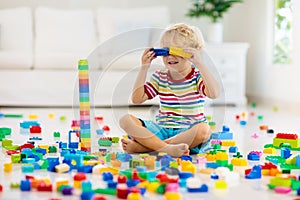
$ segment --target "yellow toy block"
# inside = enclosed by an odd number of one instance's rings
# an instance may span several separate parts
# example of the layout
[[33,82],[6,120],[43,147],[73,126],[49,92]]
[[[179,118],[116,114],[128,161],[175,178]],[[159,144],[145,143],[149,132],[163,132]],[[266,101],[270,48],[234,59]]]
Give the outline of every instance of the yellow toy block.
[[212,168],[203,168],[205,169],[200,169],[199,172],[203,174],[210,174],[214,172],[216,170]]
[[170,46],[169,49],[169,53],[170,55],[179,56],[185,58],[191,58],[192,54],[189,53],[184,51],[183,49],[178,47]]
[[29,119],[32,120],[38,119],[38,115],[36,114],[29,114]]
[[117,175],[119,173],[119,169],[118,168],[110,167],[104,167],[99,169],[99,173],[101,174],[105,172],[110,172],[114,175]]
[[60,186],[64,185],[68,185],[69,184],[69,180],[67,179],[64,179],[56,181],[56,190],[58,191]]
[[221,145],[222,146],[236,146],[236,142],[233,140],[222,140]]
[[165,200],[181,200],[181,197],[179,193],[173,192],[166,192],[165,195]]
[[215,183],[215,189],[227,189],[227,183],[223,180],[217,180]]
[[247,160],[246,160],[242,158],[232,158],[231,160],[231,164],[235,166],[247,166],[248,165]]
[[83,184],[81,184],[82,182],[83,181],[74,180],[73,183],[74,188],[81,189],[81,185]]
[[272,154],[272,155],[276,154],[276,149],[271,147],[269,148],[265,148],[263,151],[264,154]]
[[216,156],[216,160],[228,160],[228,156],[229,157],[227,153],[225,152],[217,152]]
[[150,182],[147,186],[147,193],[148,191],[151,192],[156,193],[157,189],[160,185],[160,183],[158,182]]
[[45,149],[48,154],[49,149],[49,145],[38,145],[38,148]]
[[4,172],[8,173],[12,171],[12,162],[8,162],[4,163]]
[[182,162],[181,160],[181,171],[184,172],[189,172],[193,174],[195,174],[197,170],[195,165],[193,164],[189,161],[187,161],[183,160]]
[[214,154],[207,154],[206,156],[207,162],[212,162],[216,161],[216,155]]

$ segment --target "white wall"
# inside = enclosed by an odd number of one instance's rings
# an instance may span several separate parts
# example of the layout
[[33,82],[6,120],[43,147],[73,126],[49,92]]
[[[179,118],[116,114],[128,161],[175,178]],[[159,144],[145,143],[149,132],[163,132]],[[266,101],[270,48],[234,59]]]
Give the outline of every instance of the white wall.
[[[294,49],[294,63],[290,66],[273,66],[271,60],[272,51],[273,7],[274,0],[244,0],[244,3],[235,4],[224,17],[223,23],[224,27],[224,42],[246,42],[250,44],[247,63],[247,77],[246,89],[248,97],[256,97],[256,99],[275,100],[279,102],[291,102],[296,103],[300,102],[300,90],[296,88],[300,85],[300,80],[297,75],[300,74],[300,56],[295,52],[300,52],[300,28],[295,25],[299,24],[300,16],[300,0],[294,0],[295,8],[294,27],[298,28],[294,33],[294,41],[293,45]],[[171,12],[171,20],[173,23],[180,22],[186,22],[200,27],[205,37],[206,34],[206,27],[208,23],[208,19],[190,19],[184,16],[191,4],[190,0],[106,0],[15,0],[0,0],[0,8],[20,6],[28,6],[35,7],[40,5],[74,9],[75,8],[91,8],[95,9],[99,7],[110,6],[121,8],[164,5],[169,7]]]

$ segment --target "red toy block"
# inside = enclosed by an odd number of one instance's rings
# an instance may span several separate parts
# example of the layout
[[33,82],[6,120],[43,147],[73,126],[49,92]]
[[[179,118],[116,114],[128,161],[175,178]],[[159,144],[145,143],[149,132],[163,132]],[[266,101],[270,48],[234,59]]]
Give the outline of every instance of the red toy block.
[[245,171],[245,175],[251,174],[250,173],[252,169],[246,169]]
[[110,131],[110,127],[106,125],[105,126],[104,125],[102,129],[105,131]]
[[283,133],[277,133],[276,138],[287,139],[294,140],[298,139],[298,135],[297,134]]
[[30,133],[41,133],[42,131],[41,127],[39,126],[31,126],[30,129]]
[[29,148],[31,149],[34,148],[34,145],[30,143],[27,143],[20,146],[20,151],[22,151],[22,149]]
[[6,151],[7,155],[18,154],[19,154],[19,151],[15,150],[8,150]]
[[43,182],[40,182],[37,186],[37,191],[45,191],[52,192],[53,189],[52,184],[47,184]]
[[3,187],[0,183],[0,192],[4,191],[3,190]]
[[104,118],[101,116],[97,116],[94,118],[97,122],[98,121],[102,122]]
[[269,169],[267,170],[271,169],[275,169],[273,168],[277,169],[277,166],[274,164],[270,162],[266,162],[268,163],[264,163],[264,165],[262,165],[262,169],[267,169],[265,170]]
[[35,177],[31,175],[27,175],[26,173],[25,178],[27,180],[31,180],[35,179]]
[[105,196],[97,194],[95,194],[92,198],[92,200],[107,200],[107,198]]
[[87,179],[85,178],[87,178],[85,173],[83,173],[79,172],[75,174],[73,178],[75,182],[76,181],[82,181]]

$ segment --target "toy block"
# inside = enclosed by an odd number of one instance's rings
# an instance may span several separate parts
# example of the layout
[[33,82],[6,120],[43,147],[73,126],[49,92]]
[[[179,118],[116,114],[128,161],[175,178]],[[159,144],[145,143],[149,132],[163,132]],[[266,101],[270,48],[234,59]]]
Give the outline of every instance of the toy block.
[[290,149],[283,147],[285,148],[281,148],[281,157],[285,159],[289,158],[292,154],[291,153]]
[[31,189],[31,185],[29,180],[21,180],[20,185],[20,190],[23,191],[30,191]]
[[10,146],[14,145],[12,143],[13,141],[8,139],[4,139],[3,141],[2,139],[2,147],[6,148],[5,149],[9,146]]
[[60,186],[65,186],[69,184],[69,180],[67,179],[59,179],[61,180],[57,180],[55,183],[56,187],[56,191],[60,191],[58,190],[62,187]]
[[170,46],[169,49],[169,54],[176,56],[179,56],[185,58],[191,58],[192,54],[184,51],[183,49],[178,47]]
[[272,155],[276,154],[276,149],[271,147],[267,148],[266,147],[263,151],[264,154],[272,154]]
[[20,163],[21,161],[21,154],[13,154],[12,153],[11,158],[12,163]]
[[169,54],[169,48],[165,47],[166,48],[154,48],[149,51],[154,51],[156,57],[157,56],[168,56]]
[[235,146],[231,146],[229,149],[229,153],[237,153],[238,152],[238,148]]
[[217,152],[216,156],[216,160],[228,160],[228,154],[225,152],[220,152],[222,151],[218,152]]
[[250,173],[245,176],[246,179],[260,179],[262,175],[262,171],[261,173],[262,169],[261,166],[257,165],[256,165],[251,169]]
[[4,172],[8,173],[12,171],[12,162],[7,162],[3,164],[3,168]]
[[232,140],[222,140],[222,141],[221,145],[224,146],[236,146],[236,142]]
[[248,165],[247,160],[246,160],[242,158],[232,158],[231,160],[231,164],[235,166],[247,166]]
[[136,168],[136,166],[145,166],[145,164],[144,160],[133,159],[131,160],[130,160],[129,164],[130,168]]
[[215,189],[227,189],[227,183],[223,180],[216,180],[215,183]]
[[259,155],[258,155],[254,153],[250,153],[247,155],[247,159],[250,160],[255,161],[259,161],[260,159]]
[[40,126],[40,123],[37,121],[21,121],[20,123],[20,127],[23,128],[28,129],[32,126]]

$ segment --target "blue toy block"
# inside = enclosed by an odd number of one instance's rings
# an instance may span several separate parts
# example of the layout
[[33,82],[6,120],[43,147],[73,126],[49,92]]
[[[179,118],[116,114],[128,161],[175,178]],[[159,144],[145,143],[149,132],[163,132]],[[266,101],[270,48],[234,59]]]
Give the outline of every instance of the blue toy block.
[[40,153],[44,155],[47,153],[47,150],[42,148],[37,148],[36,147],[35,152]]
[[288,148],[283,147],[282,149],[281,147],[281,157],[285,159],[289,158],[292,154],[291,153],[290,149]]
[[154,48],[149,51],[154,51],[155,52],[155,56],[168,56],[169,54],[169,48],[165,47],[166,48]]
[[259,161],[260,159],[260,158],[257,154],[253,153],[249,153],[247,156],[247,159],[250,160],[255,161]]
[[179,174],[178,174],[180,179],[187,179],[194,176],[193,175],[191,172],[179,172]]
[[128,179],[126,182],[126,183],[129,188],[137,186],[140,182],[140,180],[138,180]]
[[214,171],[210,176],[211,179],[218,180],[219,178],[219,177]]
[[92,200],[94,195],[95,195],[95,192],[91,191],[83,191],[80,196],[81,200]]
[[253,166],[253,167],[251,171],[248,175],[245,176],[246,179],[260,179],[262,176],[262,169],[260,165],[257,165]]
[[58,145],[59,143],[59,147],[60,149],[67,148],[67,143],[59,142]]
[[238,150],[237,146],[232,146],[230,147],[229,148],[229,153],[237,153],[238,151]]
[[229,132],[215,132],[217,133],[212,133],[211,138],[215,140],[232,140],[233,138],[233,133]]
[[48,163],[48,167],[47,170],[51,172],[56,172],[55,166],[60,164],[59,159],[59,157],[48,157],[47,159]]
[[77,169],[78,172],[88,173],[92,173],[93,167],[95,166],[89,165],[82,165],[84,166],[79,166]]
[[[300,166],[300,155],[298,155],[295,157],[296,163],[295,161],[295,166]],[[299,179],[300,181],[300,177],[299,175]]]
[[25,164],[27,165],[22,165],[22,167],[21,168],[23,173],[32,173],[34,170],[34,166],[31,164]]
[[28,139],[31,141],[41,141],[43,139],[39,137],[32,137]]
[[207,162],[206,164],[206,168],[210,168],[215,169],[219,167],[219,165],[215,162]]
[[35,161],[35,159],[33,158],[26,158],[22,159],[22,162],[25,163],[34,163]]
[[21,153],[26,155],[27,156],[32,155],[32,149],[29,148],[25,148],[21,150]]
[[69,143],[68,147],[74,149],[78,149],[79,143],[77,142],[72,142],[70,143]]
[[300,188],[298,188],[297,191],[297,196],[300,196]]
[[92,189],[92,185],[90,181],[84,181],[81,183],[81,187],[82,191],[91,191]]
[[206,184],[202,184],[201,187],[197,188],[187,188],[187,191],[191,193],[200,192],[208,192],[208,186]]
[[165,155],[163,155],[160,160],[161,168],[163,170],[165,170],[166,167],[169,167],[170,162],[175,160],[169,155],[167,154]]
[[102,129],[97,129],[96,131],[97,135],[103,135],[104,134],[104,130]]
[[186,156],[181,156],[180,158],[181,160],[190,161],[192,162],[192,158],[193,157],[189,156],[184,155]]
[[26,129],[28,129],[32,126],[40,126],[40,123],[37,121],[21,121],[20,123],[20,127]]
[[32,163],[34,170],[38,170],[42,168],[40,166],[37,162],[33,162],[35,163]]
[[116,157],[116,158],[122,162],[130,162],[128,161],[132,159],[132,155],[131,155],[127,153],[121,153],[117,152]]
[[30,191],[31,189],[31,184],[29,180],[22,180],[21,179],[20,186],[21,191]]
[[76,169],[81,166],[83,166],[83,155],[71,154],[66,154],[64,157],[63,163],[65,163],[69,165],[70,165],[71,169],[72,171],[72,169]]
[[103,172],[102,175],[102,180],[104,181],[108,181],[113,180],[113,176],[112,173],[108,172]]
[[230,130],[231,129],[227,126],[223,125],[222,128],[222,132],[229,132]]
[[112,180],[108,180],[110,181],[107,181],[107,187],[113,189],[115,189],[118,183],[118,182]]

